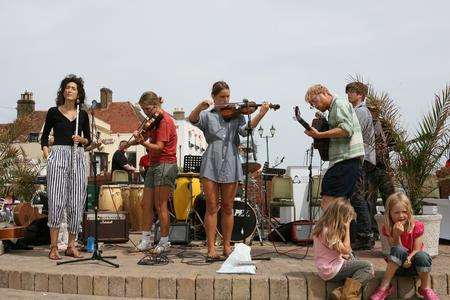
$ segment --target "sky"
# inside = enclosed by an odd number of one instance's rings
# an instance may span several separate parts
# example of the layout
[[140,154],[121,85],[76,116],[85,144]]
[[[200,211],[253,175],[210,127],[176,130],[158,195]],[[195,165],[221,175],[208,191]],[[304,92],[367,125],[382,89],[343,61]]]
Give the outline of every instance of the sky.
[[[267,135],[272,124],[276,129],[275,137],[268,139],[271,165],[285,157],[280,167],[305,164],[305,152],[310,146],[311,140],[293,119],[293,106],[299,105],[305,119],[311,120],[314,113],[304,101],[305,92],[310,85],[321,82],[337,95],[345,96],[345,88],[350,76],[361,75],[379,91],[387,91],[399,106],[405,126],[413,133],[419,121],[432,104],[433,96],[450,83],[450,62],[448,55],[450,46],[448,13],[450,6],[449,1],[320,1],[266,0],[142,1],[45,1],[0,0],[0,123],[10,122],[16,118],[16,102],[24,90],[33,91],[37,110],[45,110],[54,105],[58,86],[64,76],[73,73],[84,77],[88,103],[99,98],[99,88],[107,87],[113,90],[113,100],[137,102],[143,91],[152,90],[166,99],[163,108],[170,112],[175,108],[183,108],[188,114],[201,100],[210,98],[211,85],[216,81],[224,80],[230,84],[232,101],[238,102],[245,98],[260,102],[265,101],[282,105],[278,111],[271,110],[260,123]],[[266,155],[265,141],[255,132],[255,141],[259,147],[258,160],[264,163]]]

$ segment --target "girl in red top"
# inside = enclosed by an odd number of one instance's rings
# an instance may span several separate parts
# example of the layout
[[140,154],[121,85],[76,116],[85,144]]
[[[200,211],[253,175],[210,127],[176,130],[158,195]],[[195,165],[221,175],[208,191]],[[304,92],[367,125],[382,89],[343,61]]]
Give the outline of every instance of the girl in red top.
[[156,127],[142,134],[136,130],[133,134],[135,140],[131,144],[140,144],[149,150],[149,165],[144,183],[144,191],[142,204],[143,214],[143,229],[141,243],[137,246],[140,251],[151,249],[150,232],[153,216],[153,207],[155,207],[159,218],[161,229],[161,238],[158,244],[152,251],[158,253],[164,252],[171,246],[168,238],[170,221],[167,204],[170,192],[174,189],[178,171],[176,156],[177,135],[176,131],[176,127],[172,117],[166,112],[161,107],[163,100],[153,92],[148,91],[141,96],[139,103],[144,113],[149,117],[158,116],[162,116]]
[[385,222],[382,228],[382,234],[388,237],[391,248],[387,266],[383,279],[379,287],[371,297],[371,300],[375,300],[386,299],[392,292],[393,288],[390,282],[395,275],[419,275],[421,283],[418,293],[426,299],[439,299],[430,286],[430,275],[432,260],[430,255],[423,250],[423,245],[422,236],[424,232],[424,226],[421,222],[414,220],[411,204],[407,196],[400,192],[392,194],[387,200],[385,211]]

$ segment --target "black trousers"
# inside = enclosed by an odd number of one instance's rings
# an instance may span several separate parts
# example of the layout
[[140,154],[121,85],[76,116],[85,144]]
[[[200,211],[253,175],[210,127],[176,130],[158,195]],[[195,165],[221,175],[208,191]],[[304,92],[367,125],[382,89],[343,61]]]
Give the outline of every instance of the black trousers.
[[371,168],[369,163],[365,161],[363,165],[361,170],[361,174],[358,178],[352,195],[350,198],[350,202],[354,209],[357,215],[356,220],[351,223],[351,240],[354,241],[357,239],[369,239],[373,234],[372,229],[371,214],[368,201],[368,182],[367,178]]

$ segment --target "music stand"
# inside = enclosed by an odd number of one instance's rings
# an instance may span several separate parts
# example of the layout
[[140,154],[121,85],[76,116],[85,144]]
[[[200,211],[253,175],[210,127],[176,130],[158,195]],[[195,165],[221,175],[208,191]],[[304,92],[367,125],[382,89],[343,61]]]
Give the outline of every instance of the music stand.
[[188,172],[199,173],[200,171],[201,164],[202,160],[202,156],[200,155],[186,155],[184,156],[183,167],[183,172]]

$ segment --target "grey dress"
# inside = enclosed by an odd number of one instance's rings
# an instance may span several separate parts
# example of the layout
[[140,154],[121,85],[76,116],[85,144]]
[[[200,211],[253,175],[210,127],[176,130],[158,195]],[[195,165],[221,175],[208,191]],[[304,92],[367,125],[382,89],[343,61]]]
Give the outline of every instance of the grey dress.
[[245,129],[246,123],[244,116],[240,116],[229,121],[225,121],[219,113],[214,109],[210,110],[201,111],[198,123],[193,124],[203,131],[208,146],[203,155],[200,173],[200,177],[204,177],[218,183],[230,183],[239,181],[243,179],[242,163],[238,152],[239,138],[238,134],[245,137],[247,133]]

